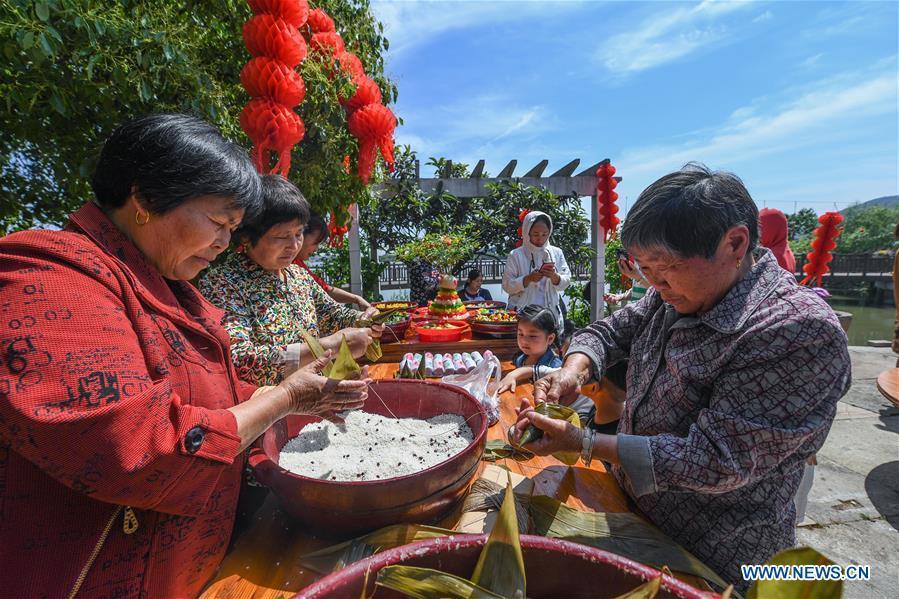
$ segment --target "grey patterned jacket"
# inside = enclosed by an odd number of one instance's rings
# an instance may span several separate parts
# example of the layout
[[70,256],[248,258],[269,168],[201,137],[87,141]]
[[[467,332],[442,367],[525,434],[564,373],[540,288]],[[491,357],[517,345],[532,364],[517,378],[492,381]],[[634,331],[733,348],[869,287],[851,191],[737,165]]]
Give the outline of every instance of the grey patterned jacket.
[[587,354],[597,374],[619,361],[628,358],[626,410],[619,424],[618,443],[621,465],[613,467],[613,474],[644,513],[662,529],[740,589],[747,587],[740,572],[740,564],[763,563],[773,554],[794,544],[795,511],[792,500],[800,482],[806,458],[822,446],[834,418],[838,401],[851,384],[847,339],[830,307],[812,291],[798,285],[793,276],[782,270],[769,250],[759,250],[751,271],[710,311],[697,317],[679,316],[653,289],[641,300],[576,333],[568,353]]

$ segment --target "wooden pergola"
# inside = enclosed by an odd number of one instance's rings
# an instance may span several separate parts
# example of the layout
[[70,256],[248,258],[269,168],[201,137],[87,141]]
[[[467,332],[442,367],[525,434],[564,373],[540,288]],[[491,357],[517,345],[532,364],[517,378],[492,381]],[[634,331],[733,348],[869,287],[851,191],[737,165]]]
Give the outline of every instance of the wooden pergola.
[[[542,176],[549,162],[546,158],[519,177],[513,176],[518,160],[512,160],[494,177],[482,177],[486,161],[480,159],[468,177],[434,178],[420,178],[419,165],[416,160],[416,183],[423,193],[445,192],[461,198],[484,197],[488,195],[487,185],[508,182],[514,182],[528,186],[541,187],[558,196],[591,197],[591,244],[594,254],[591,266],[591,296],[594,300],[591,304],[591,320],[597,320],[603,312],[605,250],[604,233],[600,227],[596,194],[598,179],[595,171],[610,160],[606,159],[575,174],[581,160],[576,158],[549,176]],[[358,214],[353,214],[353,221],[349,236],[349,246],[351,289],[353,293],[362,294],[361,261],[358,224]],[[389,181],[376,186],[375,191],[381,195],[395,193],[393,186]],[[615,177],[620,183],[621,177]],[[449,166],[446,171],[451,172]]]

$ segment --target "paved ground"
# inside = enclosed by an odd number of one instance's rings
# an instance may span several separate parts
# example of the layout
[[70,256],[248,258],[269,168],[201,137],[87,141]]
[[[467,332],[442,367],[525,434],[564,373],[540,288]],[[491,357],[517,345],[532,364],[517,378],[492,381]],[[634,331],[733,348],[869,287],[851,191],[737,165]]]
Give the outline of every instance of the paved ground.
[[850,350],[853,370],[853,382],[850,390],[840,403],[837,416],[826,443],[819,454],[814,483],[811,491],[805,520],[797,531],[798,543],[816,548],[839,564],[867,564],[871,566],[871,580],[867,582],[845,582],[844,596],[848,598],[899,598],[899,409],[886,401],[876,388],[875,379],[880,372],[896,365],[896,356],[888,349],[852,346]]

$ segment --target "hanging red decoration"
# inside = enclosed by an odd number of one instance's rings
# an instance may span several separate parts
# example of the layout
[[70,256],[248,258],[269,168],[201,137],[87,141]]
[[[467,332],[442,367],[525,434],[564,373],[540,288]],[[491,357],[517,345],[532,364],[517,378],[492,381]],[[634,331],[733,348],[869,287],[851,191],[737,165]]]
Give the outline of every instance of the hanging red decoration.
[[522,224],[517,229],[517,234],[519,239],[516,243],[515,247],[521,247],[523,244],[523,223],[525,218],[530,211],[530,209],[524,209],[520,211],[518,219]]
[[803,285],[817,280],[817,287],[821,287],[822,277],[830,271],[828,264],[832,261],[832,250],[837,247],[836,239],[842,232],[839,226],[845,218],[838,212],[826,212],[818,219],[819,225],[814,232],[814,238],[811,244],[812,250],[807,257],[807,263],[802,267],[806,275],[799,283]]
[[335,60],[339,62],[340,69],[350,77],[355,82],[364,78],[366,78],[363,65],[358,57],[351,52],[345,51],[335,55]]
[[396,126],[396,118],[390,110],[381,104],[369,104],[355,111],[349,116],[348,123],[349,130],[359,141],[358,175],[366,186],[373,172],[379,146],[389,171],[393,170],[394,157],[393,152],[394,146],[392,137]]
[[350,157],[349,155],[345,155],[342,162],[344,171],[345,173],[349,174],[350,170]]
[[376,82],[367,77],[363,76],[363,78],[357,81],[357,87],[353,96],[347,99],[339,98],[340,102],[344,105],[348,112],[352,112],[366,105],[373,104],[382,104],[382,96],[380,88]]
[[286,21],[268,14],[259,14],[250,19],[243,27],[243,36],[247,48],[253,57],[264,56],[279,60],[290,68],[295,68],[305,59],[307,52],[306,43],[295,27],[291,25]]
[[329,245],[333,248],[339,248],[343,246],[344,236],[349,231],[349,227],[346,225],[348,214],[338,215],[337,211],[332,211],[329,221]]
[[614,177],[617,169],[608,162],[604,162],[597,170],[597,196],[599,219],[599,224],[604,232],[604,241],[607,242],[617,236],[617,227],[620,222],[617,213],[619,209],[615,202],[619,196],[614,190],[617,186],[617,181]]
[[292,26],[298,28],[302,26],[306,23],[309,12],[307,0],[248,0],[249,5],[254,14],[268,14],[282,19]]
[[270,161],[271,152],[278,154],[278,160],[271,172],[277,172],[286,177],[289,173],[292,147],[301,141],[305,134],[304,123],[298,115],[288,107],[267,99],[254,99],[245,107],[240,116],[240,125],[254,143],[251,155],[258,170],[264,173]]
[[328,32],[332,32],[336,31],[335,24],[332,18],[322,9],[316,9],[309,12],[307,19],[307,23],[312,33]]
[[300,75],[281,61],[262,56],[251,59],[242,70],[240,76],[242,84],[251,97],[258,98],[267,98],[291,108],[300,104],[306,96],[306,90],[304,82]]
[[313,50],[323,54],[334,56],[345,52],[345,45],[340,35],[335,32],[322,32],[313,34],[310,40],[309,45]]

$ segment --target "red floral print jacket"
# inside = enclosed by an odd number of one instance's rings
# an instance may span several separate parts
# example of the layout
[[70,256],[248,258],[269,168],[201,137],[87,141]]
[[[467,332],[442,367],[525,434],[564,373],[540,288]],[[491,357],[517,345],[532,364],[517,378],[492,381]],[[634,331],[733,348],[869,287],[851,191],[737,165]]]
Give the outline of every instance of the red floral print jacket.
[[[248,398],[254,388],[239,381],[229,359],[229,338],[219,325],[222,315],[189,284],[164,280],[136,248],[94,204],[88,204],[72,215],[68,231],[25,231],[0,239],[0,572],[0,597],[67,597],[107,524],[120,506],[129,506],[115,517],[109,535],[81,587],[81,597],[195,597],[223,558],[233,525],[243,462],[235,418],[226,409]],[[124,521],[134,513],[138,529],[126,535]]]

